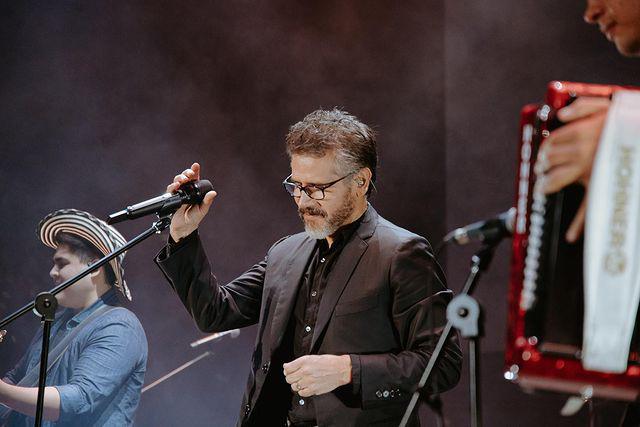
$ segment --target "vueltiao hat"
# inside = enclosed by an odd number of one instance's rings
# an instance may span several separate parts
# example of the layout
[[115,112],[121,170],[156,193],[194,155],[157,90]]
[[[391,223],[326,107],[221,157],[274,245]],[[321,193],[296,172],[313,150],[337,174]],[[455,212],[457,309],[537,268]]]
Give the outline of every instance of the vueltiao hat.
[[[105,256],[125,244],[126,240],[114,227],[86,212],[74,209],[62,209],[50,213],[39,223],[37,232],[40,239],[45,245],[57,249],[57,235],[62,232],[77,236],[87,241]],[[125,253],[109,261],[116,278],[115,287],[124,294],[128,300],[132,300],[131,293],[123,278],[124,270],[122,265]]]

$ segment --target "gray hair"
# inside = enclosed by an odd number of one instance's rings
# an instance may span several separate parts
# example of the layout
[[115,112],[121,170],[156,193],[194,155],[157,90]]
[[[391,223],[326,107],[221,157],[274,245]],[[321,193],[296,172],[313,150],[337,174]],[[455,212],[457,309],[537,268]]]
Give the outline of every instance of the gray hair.
[[335,108],[331,110],[317,110],[309,114],[301,121],[291,126],[286,138],[287,153],[290,157],[295,154],[303,154],[320,157],[325,155],[329,152],[335,152],[338,162],[338,168],[344,173],[353,172],[365,167],[370,169],[372,174],[372,182],[375,183],[377,176],[377,165],[378,161],[376,137],[375,132],[368,126],[360,121],[354,116],[345,111]]

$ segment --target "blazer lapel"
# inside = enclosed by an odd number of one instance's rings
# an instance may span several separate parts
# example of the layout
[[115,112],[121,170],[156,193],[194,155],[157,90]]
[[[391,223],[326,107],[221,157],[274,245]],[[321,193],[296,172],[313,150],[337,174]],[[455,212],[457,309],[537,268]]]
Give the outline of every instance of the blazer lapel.
[[328,323],[333,313],[334,308],[338,301],[352,274],[368,247],[367,241],[374,232],[377,222],[378,215],[374,209],[369,205],[362,222],[350,240],[339,255],[328,279],[328,282],[318,309],[318,314],[311,345],[311,354],[315,352],[315,347],[318,340]]
[[271,325],[271,337],[272,349],[278,348],[284,335],[286,327],[291,315],[300,283],[305,270],[316,243],[315,239],[305,238],[298,248],[291,253],[291,258],[283,276],[280,280],[279,293]]

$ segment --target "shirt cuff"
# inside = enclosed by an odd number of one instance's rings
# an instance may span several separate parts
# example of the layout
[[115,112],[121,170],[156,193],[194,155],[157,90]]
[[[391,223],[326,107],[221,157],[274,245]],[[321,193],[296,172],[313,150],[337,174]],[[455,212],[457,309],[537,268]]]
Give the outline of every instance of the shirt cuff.
[[354,395],[360,395],[361,391],[361,363],[360,356],[355,354],[350,354],[349,356],[351,360],[351,385],[352,391]]
[[68,385],[57,386],[53,386],[57,389],[60,396],[60,414],[57,422],[60,423],[68,422],[74,419],[75,416],[86,411],[86,401],[82,392],[79,386],[72,384],[66,384]]
[[164,253],[162,258],[166,258],[170,256],[176,252],[183,247],[187,246],[192,242],[197,239],[198,235],[197,229],[191,233],[187,236],[181,239],[177,242],[172,238],[170,234],[169,235],[166,247],[162,252]]

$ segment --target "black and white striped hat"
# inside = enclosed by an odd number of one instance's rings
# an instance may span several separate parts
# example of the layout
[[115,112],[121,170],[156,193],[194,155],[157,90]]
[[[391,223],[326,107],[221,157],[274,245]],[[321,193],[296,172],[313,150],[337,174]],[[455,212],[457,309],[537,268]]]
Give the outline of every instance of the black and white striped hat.
[[[86,212],[74,209],[62,209],[49,214],[39,223],[37,232],[42,242],[49,247],[56,249],[58,245],[56,239],[58,233],[65,232],[83,238],[95,247],[100,253],[107,255],[125,244],[126,240],[114,227]],[[132,296],[123,278],[124,270],[122,265],[125,254],[123,253],[109,262],[116,278],[115,285],[125,296],[128,300],[132,300]]]

